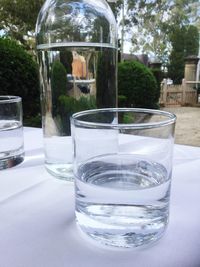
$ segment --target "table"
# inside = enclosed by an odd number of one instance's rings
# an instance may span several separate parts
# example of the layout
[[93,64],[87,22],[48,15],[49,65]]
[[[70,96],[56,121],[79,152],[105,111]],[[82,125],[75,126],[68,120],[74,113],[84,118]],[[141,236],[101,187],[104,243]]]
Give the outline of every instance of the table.
[[200,261],[200,151],[200,147],[195,147],[175,145],[173,179],[172,185],[170,222],[167,231],[161,240],[149,248],[132,250],[125,250],[105,248],[84,237],[77,229],[74,216],[74,193],[73,184],[57,180],[46,172],[44,165],[42,134],[42,129],[25,128],[25,146],[26,158],[22,164],[14,168],[0,172],[0,267],[102,267],[106,266],[121,267],[188,267],[200,267]]

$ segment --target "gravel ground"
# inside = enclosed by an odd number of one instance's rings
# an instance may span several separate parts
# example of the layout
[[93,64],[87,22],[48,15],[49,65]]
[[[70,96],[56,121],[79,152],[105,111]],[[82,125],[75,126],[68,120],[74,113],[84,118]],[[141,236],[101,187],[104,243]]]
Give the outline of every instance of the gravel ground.
[[200,108],[198,107],[172,107],[170,108],[163,108],[163,110],[169,111],[173,113],[177,116],[176,128],[175,133],[175,143],[177,144],[181,144],[195,146],[200,146]]

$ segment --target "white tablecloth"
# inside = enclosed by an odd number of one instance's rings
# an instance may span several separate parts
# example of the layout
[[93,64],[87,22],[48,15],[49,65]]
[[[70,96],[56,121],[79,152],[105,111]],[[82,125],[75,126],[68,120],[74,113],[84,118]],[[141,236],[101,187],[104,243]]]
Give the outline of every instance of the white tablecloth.
[[42,133],[41,129],[25,128],[25,145],[26,157],[24,163],[14,168],[0,172],[0,267],[52,267],[102,267],[106,266],[121,267],[200,267],[200,261],[200,148],[176,145],[174,153],[174,163],[171,202],[170,222],[167,231],[162,239],[151,247],[145,249],[129,250],[112,249],[99,246],[83,236],[76,227],[74,216],[74,193],[73,184],[59,181],[47,173],[43,164]]

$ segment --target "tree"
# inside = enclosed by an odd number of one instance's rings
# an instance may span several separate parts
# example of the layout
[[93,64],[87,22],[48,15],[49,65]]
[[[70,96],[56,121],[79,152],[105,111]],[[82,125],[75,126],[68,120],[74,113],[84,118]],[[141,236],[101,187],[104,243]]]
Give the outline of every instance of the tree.
[[[132,46],[131,53],[145,53],[156,56],[162,63],[166,64],[171,50],[170,36],[169,35],[178,24],[180,26],[194,24],[196,27],[200,22],[199,16],[196,12],[199,10],[200,4],[198,0],[175,0],[171,1],[167,0],[124,0],[120,0],[115,5],[116,13],[118,17],[119,25],[122,29],[124,26],[125,35],[124,39],[129,38],[132,40]],[[122,2],[124,2],[125,9],[124,16],[122,16],[120,11],[123,7]]]
[[198,29],[194,26],[190,25],[189,26],[185,26],[179,27],[178,25],[170,35],[170,39],[172,46],[172,50],[169,59],[168,73],[169,77],[173,80],[175,84],[180,84],[182,80],[184,77],[184,72],[185,58],[188,56],[196,56],[198,55],[199,47],[199,36]]
[[16,1],[10,0],[1,0],[0,15],[0,30],[3,30],[7,36],[9,36],[19,41],[23,44],[28,48],[32,47],[34,45],[34,41],[33,40],[35,27],[38,13],[41,7],[44,2],[44,0],[14,0]]
[[[119,98],[119,105],[121,106],[123,105],[127,107],[133,107],[154,108],[158,108],[158,102],[160,93],[157,84],[156,80],[153,74],[150,69],[149,69],[141,63],[134,61],[130,61],[126,62],[119,63],[118,68],[118,72],[119,76],[118,80]],[[122,102],[123,99],[123,104]]]
[[40,118],[38,118],[40,110],[40,105],[38,71],[38,66],[36,62],[32,58],[21,46],[14,41],[9,39],[4,38],[0,38],[0,95],[17,95],[22,97],[23,106],[24,120],[25,124],[31,120],[40,122]]
[[113,53],[111,53],[109,47],[108,49],[104,49],[104,50],[99,52],[98,61],[97,59],[97,64],[96,89],[97,106],[98,108],[102,108],[115,107],[116,105],[116,93],[115,89],[116,87],[116,81],[115,70],[114,65],[112,59],[114,58]]
[[[6,35],[15,39],[19,41],[28,49],[34,48],[35,44],[34,34],[37,17],[40,10],[45,1],[46,0],[14,0],[16,1],[10,0],[0,0],[0,30],[3,30]],[[115,6],[111,4],[111,5],[115,11]],[[80,24],[80,28],[82,27]]]
[[[107,0],[112,9],[118,21],[119,26],[122,30],[122,39],[129,38],[132,43],[131,53],[145,53],[156,56],[160,61],[166,64],[171,50],[170,33],[174,30],[176,26],[180,26],[193,24],[200,32],[200,18],[199,14],[200,2],[197,0],[150,0],[119,0],[114,3],[111,3]],[[34,46],[34,39],[33,39],[36,21],[38,13],[45,0],[1,0],[0,15],[0,30],[2,29],[10,36],[18,40],[29,48]],[[123,6],[125,9],[124,16],[122,16],[122,12]],[[123,48],[123,42],[121,41],[122,50]]]
[[189,27],[184,27],[186,28],[185,33],[185,56],[189,56],[193,55],[197,56],[199,51],[199,33],[198,28],[192,25],[187,26]]
[[66,69],[65,68],[63,64],[59,61],[54,61],[53,65],[52,63],[51,80],[52,95],[53,109],[53,114],[55,113],[56,115],[57,111],[58,105],[58,100],[60,95],[65,95],[66,93],[67,75]]

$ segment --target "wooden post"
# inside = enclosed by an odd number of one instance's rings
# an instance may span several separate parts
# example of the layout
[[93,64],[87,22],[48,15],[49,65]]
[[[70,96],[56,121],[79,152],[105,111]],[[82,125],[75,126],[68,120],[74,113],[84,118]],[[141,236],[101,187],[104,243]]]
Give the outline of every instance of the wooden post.
[[164,79],[163,84],[163,101],[164,105],[167,104],[167,79]]
[[186,92],[187,84],[185,79],[183,79],[182,82],[182,92],[183,90],[182,97],[182,105],[185,105],[186,101]]
[[[198,65],[199,58],[196,56],[187,56],[189,57],[185,58],[185,71],[184,78],[188,81],[196,81],[197,63]],[[188,87],[192,87],[191,85]]]

